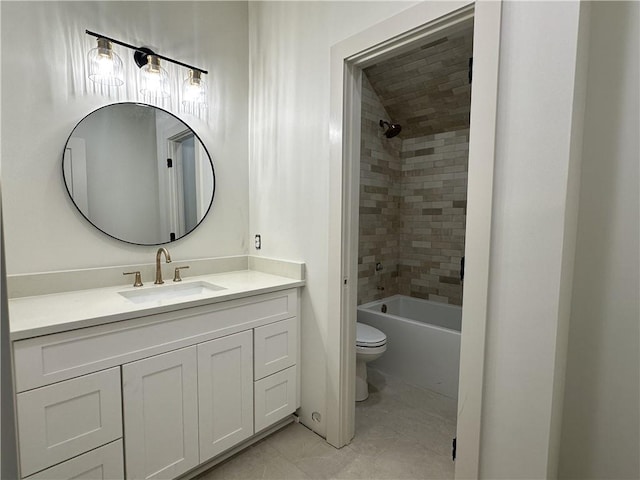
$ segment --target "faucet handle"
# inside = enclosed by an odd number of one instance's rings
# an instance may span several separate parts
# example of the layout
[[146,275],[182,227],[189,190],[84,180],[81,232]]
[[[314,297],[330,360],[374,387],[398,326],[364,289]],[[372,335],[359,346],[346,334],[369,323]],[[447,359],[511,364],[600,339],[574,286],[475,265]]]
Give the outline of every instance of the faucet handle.
[[141,280],[141,275],[140,271],[135,271],[133,272],[124,272],[123,275],[135,275],[134,283],[133,286],[135,287],[139,287],[143,286],[143,284]]
[[190,267],[188,266],[182,266],[180,267],[176,267],[175,270],[174,275],[173,282],[181,282],[182,280],[180,273],[180,270],[183,269],[187,269]]

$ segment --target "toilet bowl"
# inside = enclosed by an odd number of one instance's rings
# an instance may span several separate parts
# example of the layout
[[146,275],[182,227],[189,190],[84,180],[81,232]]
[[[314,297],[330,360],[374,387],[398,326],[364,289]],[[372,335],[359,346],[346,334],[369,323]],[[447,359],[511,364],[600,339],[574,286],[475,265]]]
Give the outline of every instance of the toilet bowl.
[[367,380],[367,363],[380,357],[386,350],[387,339],[385,334],[379,330],[369,325],[357,322],[356,337],[356,393],[355,397],[356,401],[363,401],[367,399],[369,394]]

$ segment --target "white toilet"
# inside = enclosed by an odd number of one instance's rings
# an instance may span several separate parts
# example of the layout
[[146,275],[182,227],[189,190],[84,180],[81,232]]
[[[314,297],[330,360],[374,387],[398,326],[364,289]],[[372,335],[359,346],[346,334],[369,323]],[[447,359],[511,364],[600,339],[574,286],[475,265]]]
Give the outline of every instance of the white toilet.
[[383,332],[369,325],[357,322],[356,341],[356,393],[355,397],[356,401],[365,401],[368,397],[367,370],[367,363],[380,357],[386,350],[387,337]]

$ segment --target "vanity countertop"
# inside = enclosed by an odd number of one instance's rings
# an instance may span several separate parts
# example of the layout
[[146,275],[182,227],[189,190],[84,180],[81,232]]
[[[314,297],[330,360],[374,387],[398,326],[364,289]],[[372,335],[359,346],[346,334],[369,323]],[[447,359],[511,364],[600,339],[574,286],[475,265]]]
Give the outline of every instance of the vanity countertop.
[[190,297],[168,298],[151,302],[135,304],[118,292],[150,290],[172,284],[171,280],[160,286],[149,283],[142,287],[133,287],[129,284],[124,285],[10,299],[9,303],[11,340],[18,340],[119,321],[150,315],[162,313],[250,296],[303,286],[305,281],[251,270],[228,272],[184,278],[183,285],[194,282],[206,282],[225,288]]

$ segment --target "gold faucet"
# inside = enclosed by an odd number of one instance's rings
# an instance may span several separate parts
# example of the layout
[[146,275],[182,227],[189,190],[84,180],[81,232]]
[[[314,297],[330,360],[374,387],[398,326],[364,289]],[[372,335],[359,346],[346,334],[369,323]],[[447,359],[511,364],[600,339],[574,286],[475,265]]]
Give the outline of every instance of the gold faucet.
[[171,256],[166,248],[161,247],[157,250],[156,257],[156,276],[154,284],[163,284],[164,282],[162,277],[161,264],[160,265],[161,258],[161,254],[164,253],[166,261],[166,263],[171,263]]

